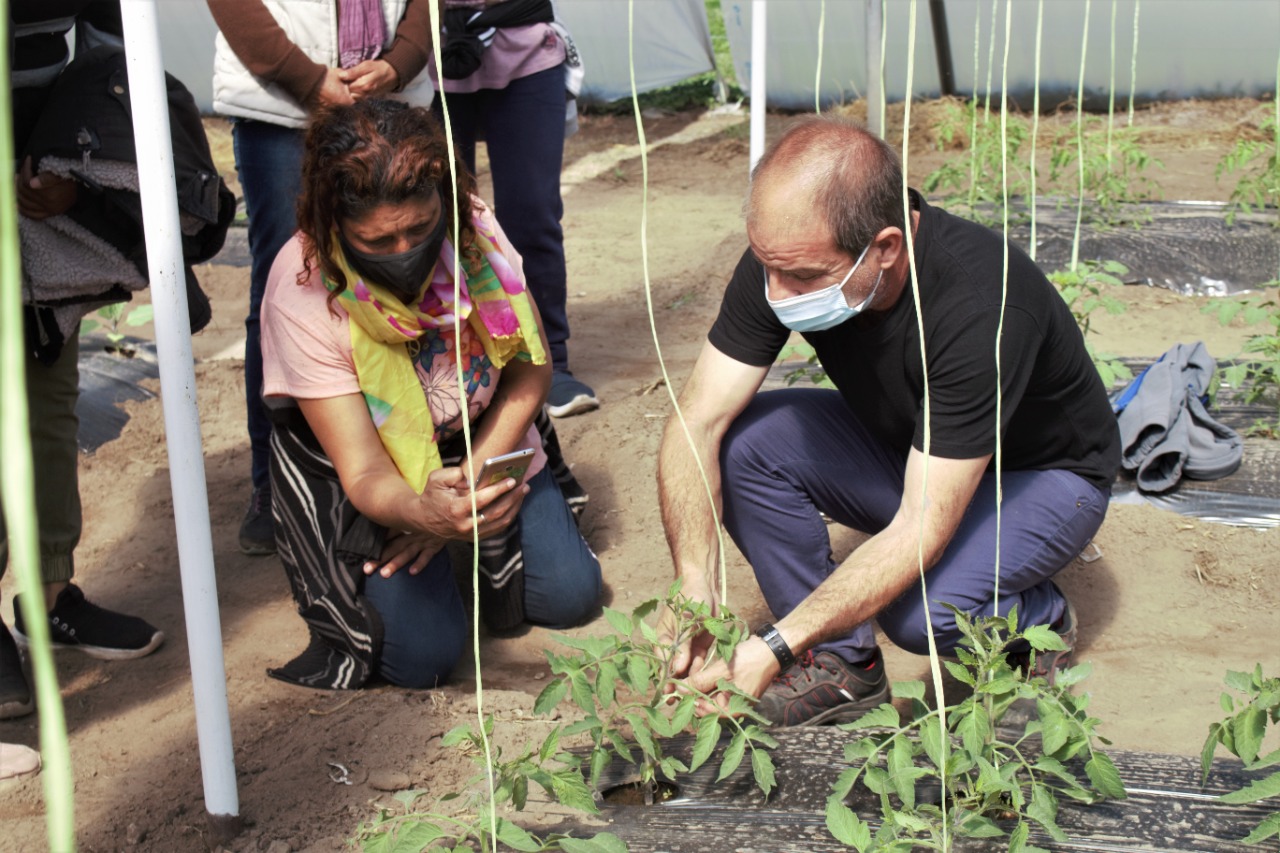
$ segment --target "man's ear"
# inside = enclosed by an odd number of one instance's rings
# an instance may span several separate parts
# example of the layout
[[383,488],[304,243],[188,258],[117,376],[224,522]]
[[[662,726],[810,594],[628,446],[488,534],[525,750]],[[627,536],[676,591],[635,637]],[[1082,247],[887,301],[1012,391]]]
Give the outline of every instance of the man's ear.
[[905,246],[904,236],[902,230],[893,226],[889,226],[877,233],[873,239],[873,244],[880,250],[880,265],[882,269],[889,269],[895,265]]

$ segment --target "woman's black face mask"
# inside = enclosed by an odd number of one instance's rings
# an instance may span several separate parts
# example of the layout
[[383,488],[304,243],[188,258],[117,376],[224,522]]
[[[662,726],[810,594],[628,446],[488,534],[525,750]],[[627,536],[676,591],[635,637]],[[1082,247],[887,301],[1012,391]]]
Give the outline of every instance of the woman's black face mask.
[[442,205],[441,214],[436,226],[422,243],[403,252],[387,254],[371,254],[360,251],[351,246],[339,227],[338,234],[340,245],[352,269],[363,277],[391,289],[398,295],[412,299],[420,292],[440,253],[446,234],[446,222]]

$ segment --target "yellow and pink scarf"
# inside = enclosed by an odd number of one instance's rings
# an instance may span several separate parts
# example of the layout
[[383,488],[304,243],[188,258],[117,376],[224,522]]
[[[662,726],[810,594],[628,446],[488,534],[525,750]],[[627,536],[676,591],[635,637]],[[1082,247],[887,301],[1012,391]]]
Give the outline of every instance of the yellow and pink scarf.
[[[477,215],[471,219],[482,258],[480,269],[472,276],[462,267],[458,303],[454,303],[455,254],[451,241],[446,238],[435,266],[425,281],[415,304],[407,305],[386,288],[357,274],[346,261],[335,234],[332,258],[349,282],[338,298],[351,319],[350,330],[357,379],[381,441],[407,483],[421,494],[430,472],[442,466],[427,399],[416,372],[409,345],[430,330],[453,329],[456,317],[468,324],[479,339],[491,363],[499,370],[513,358],[544,365],[546,358],[530,298],[521,279],[497,245],[495,232]],[[323,283],[330,291],[337,288],[326,276]]]

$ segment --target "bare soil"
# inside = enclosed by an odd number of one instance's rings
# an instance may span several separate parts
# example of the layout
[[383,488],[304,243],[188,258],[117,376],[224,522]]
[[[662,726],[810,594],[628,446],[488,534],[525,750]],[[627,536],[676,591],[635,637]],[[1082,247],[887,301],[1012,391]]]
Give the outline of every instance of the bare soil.
[[[593,497],[584,528],[604,567],[608,605],[625,610],[663,590],[672,576],[655,504],[654,459],[670,404],[657,348],[677,389],[692,365],[744,241],[740,212],[748,162],[746,115],[647,115],[648,194],[645,208],[636,128],[629,118],[587,115],[567,147],[564,177],[573,367],[603,399],[600,411],[558,423],[566,455]],[[476,668],[467,660],[448,687],[422,693],[380,686],[349,693],[308,692],[266,678],[265,668],[283,663],[304,646],[305,634],[277,559],[241,556],[235,538],[250,488],[241,362],[248,268],[212,264],[197,271],[214,304],[215,321],[194,343],[227,680],[244,833],[224,846],[230,850],[335,851],[399,789],[461,790],[476,768],[440,742],[442,732],[475,718]],[[130,405],[132,417],[122,436],[81,461],[85,524],[77,580],[95,602],[143,615],[166,631],[167,641],[154,655],[140,661],[108,663],[66,653],[57,659],[73,754],[79,848],[83,851],[211,849],[202,792],[161,404],[156,400]],[[1071,565],[1060,577],[1081,618],[1079,658],[1093,663],[1091,708],[1118,749],[1197,754],[1209,723],[1220,716],[1218,697],[1225,670],[1276,666],[1280,595],[1273,572],[1280,534],[1194,521],[1147,506],[1114,506],[1097,539],[1103,559]],[[1237,137],[1253,133],[1270,106],[1249,101],[1163,103],[1137,114],[1141,142],[1165,167],[1151,171],[1167,199],[1225,200],[1233,183],[1214,180],[1214,166]],[[1156,356],[1178,341],[1205,340],[1214,356],[1230,357],[1255,328],[1218,326],[1195,299],[1143,287],[1123,288],[1128,313],[1095,320],[1101,349],[1122,355]],[[499,744],[539,743],[553,721],[533,717],[532,702],[545,682],[549,632],[532,628],[516,638],[480,638],[485,712],[496,715]],[[37,778],[0,785],[0,849],[19,851],[46,848],[42,786]],[[961,148],[936,149],[939,104],[916,104],[909,169],[914,183]],[[768,616],[748,566],[730,553],[730,606],[753,622]],[[928,661],[885,645],[893,679],[924,678]],[[0,722],[3,741],[38,744],[37,717]],[[210,134],[234,184],[225,124],[210,120]],[[839,555],[855,547],[861,535],[834,528],[833,545]],[[3,582],[3,618],[11,624],[14,579]],[[1062,132],[1072,116],[1046,117],[1044,133]],[[577,631],[587,634],[608,630],[599,618]],[[891,140],[901,127],[900,109],[890,115]],[[347,769],[346,784],[334,781],[335,764]],[[787,118],[774,116],[769,133],[778,133]],[[649,301],[658,338],[650,335]]]

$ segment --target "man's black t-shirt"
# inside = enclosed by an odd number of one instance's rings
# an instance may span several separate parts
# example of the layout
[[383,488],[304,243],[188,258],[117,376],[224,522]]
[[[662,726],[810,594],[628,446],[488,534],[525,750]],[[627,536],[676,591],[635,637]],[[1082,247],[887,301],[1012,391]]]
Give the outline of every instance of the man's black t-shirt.
[[[1064,301],[1030,258],[1010,244],[999,370],[1002,391],[1003,465],[1005,470],[1066,469],[1106,488],[1113,480],[1120,461],[1119,433],[1103,385],[1085,349],[1081,333]],[[931,456],[962,459],[994,453],[997,404],[996,339],[1001,320],[1004,239],[991,230],[929,206],[913,191],[910,197],[921,215],[914,242],[929,373]],[[924,382],[915,302],[909,282],[891,309],[861,314],[832,329],[804,334],[822,366],[856,416],[881,440],[905,456],[909,447],[924,449]],[[774,362],[790,333],[767,304],[763,268],[749,251],[744,254],[728,286],[709,339],[718,351],[742,363],[764,367]]]

